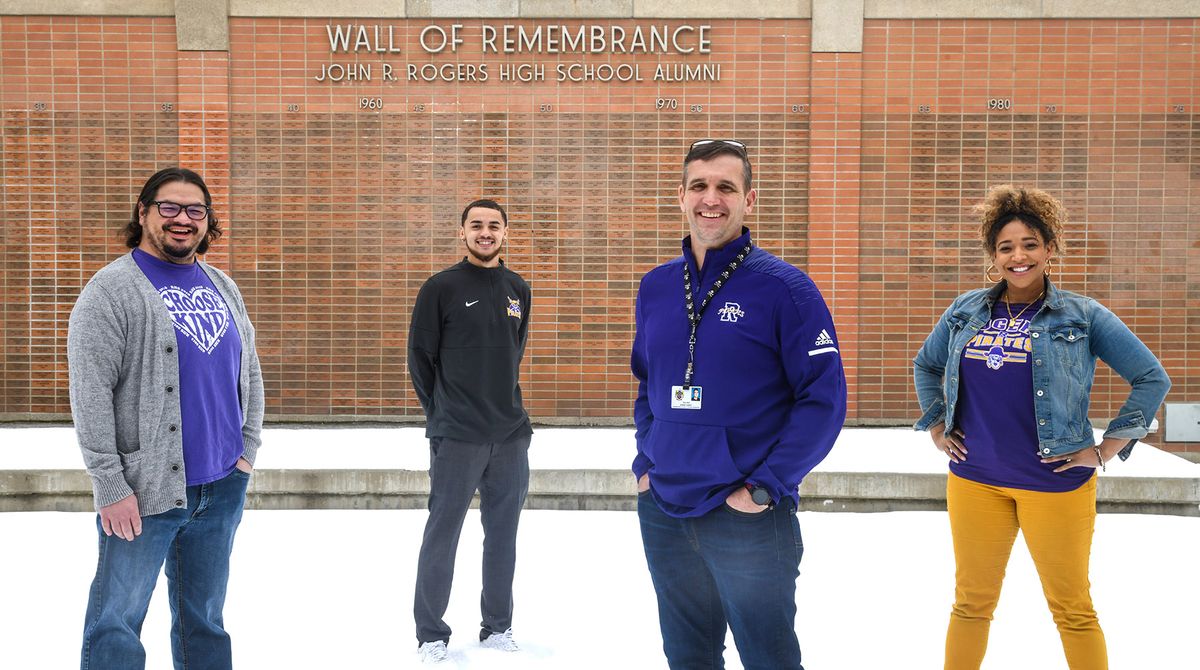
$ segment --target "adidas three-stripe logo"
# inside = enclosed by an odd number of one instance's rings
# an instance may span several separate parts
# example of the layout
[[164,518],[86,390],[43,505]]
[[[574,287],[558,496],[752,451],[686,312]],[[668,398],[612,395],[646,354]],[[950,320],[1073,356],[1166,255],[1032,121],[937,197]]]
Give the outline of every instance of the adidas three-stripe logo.
[[838,349],[834,346],[834,341],[826,329],[822,329],[812,346],[817,347],[809,351],[807,355],[812,356],[828,353],[838,353]]

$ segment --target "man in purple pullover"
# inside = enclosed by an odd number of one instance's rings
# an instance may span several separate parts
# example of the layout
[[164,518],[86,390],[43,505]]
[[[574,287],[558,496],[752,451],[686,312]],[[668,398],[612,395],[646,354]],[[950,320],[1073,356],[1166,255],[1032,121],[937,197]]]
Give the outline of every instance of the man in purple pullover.
[[678,200],[691,232],[682,242],[683,255],[648,272],[639,286],[631,367],[640,384],[635,409],[637,452],[632,468],[639,485],[638,510],[645,553],[657,597],[664,651],[672,670],[721,667],[727,628],[731,629],[746,670],[802,670],[800,650],[794,627],[796,580],[803,547],[796,514],[799,482],[829,453],[846,417],[846,385],[832,317],[816,285],[800,270],[752,244],[749,231],[741,224],[756,202],[745,144],[731,140],[703,140],[693,143],[685,160]]

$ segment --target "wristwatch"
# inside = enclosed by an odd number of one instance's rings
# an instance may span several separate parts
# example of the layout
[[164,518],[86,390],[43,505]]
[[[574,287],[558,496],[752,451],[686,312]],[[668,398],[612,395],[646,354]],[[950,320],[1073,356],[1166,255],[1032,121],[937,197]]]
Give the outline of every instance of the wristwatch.
[[747,482],[745,486],[750,493],[752,501],[758,505],[769,506],[773,506],[773,501],[768,490],[764,487]]

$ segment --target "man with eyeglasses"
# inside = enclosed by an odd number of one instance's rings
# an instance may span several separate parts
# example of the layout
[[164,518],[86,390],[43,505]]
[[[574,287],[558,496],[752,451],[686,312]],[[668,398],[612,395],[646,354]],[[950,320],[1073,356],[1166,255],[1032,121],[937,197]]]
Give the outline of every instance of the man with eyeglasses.
[[68,332],[69,390],[77,437],[93,487],[99,539],[99,558],[86,612],[81,658],[81,670],[144,669],[146,656],[139,635],[154,587],[165,560],[172,616],[171,642],[175,669],[226,670],[232,668],[230,637],[224,629],[223,612],[232,548],[260,438],[264,406],[263,383],[250,320],[239,289],[227,275],[198,259],[221,234],[205,181],[193,171],[173,166],[155,173],[144,185],[123,232],[131,251],[99,270],[83,289],[71,313]]
[[518,378],[529,330],[531,291],[526,281],[502,262],[500,256],[508,229],[506,210],[492,199],[474,200],[462,210],[459,234],[467,252],[462,261],[430,277],[418,292],[413,309],[408,340],[408,364],[414,390],[426,414],[426,435],[430,444],[428,516],[418,560],[414,608],[419,657],[425,664],[449,661],[448,643],[452,632],[444,617],[448,606],[459,536],[474,493],[479,492],[480,519],[484,529],[480,645],[509,653],[519,651],[512,634],[513,598],[517,528],[529,481],[528,451],[532,432]]
[[638,512],[647,562],[657,597],[664,652],[672,670],[722,667],[725,635],[730,629],[746,670],[802,670],[801,656],[795,628],[795,589],[803,547],[796,515],[799,483],[828,453],[841,430],[846,410],[846,386],[832,318],[819,290],[805,273],[754,245],[743,221],[757,203],[746,146],[734,140],[702,140],[690,145],[677,197],[691,233],[682,240],[682,255],[648,272],[639,286],[631,367],[639,383],[635,409],[637,454],[631,469],[638,482]]

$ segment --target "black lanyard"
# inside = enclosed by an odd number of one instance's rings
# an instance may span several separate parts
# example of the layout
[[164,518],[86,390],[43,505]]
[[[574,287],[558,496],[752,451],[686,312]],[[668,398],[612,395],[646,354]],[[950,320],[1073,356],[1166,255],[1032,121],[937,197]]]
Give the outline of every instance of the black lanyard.
[[690,387],[694,369],[695,346],[697,339],[697,331],[702,315],[712,298],[723,286],[732,274],[751,252],[752,245],[748,242],[715,281],[712,287],[705,296],[698,309],[694,309],[694,302],[689,268],[685,258],[683,275],[685,286],[685,304],[690,323],[689,350],[689,360],[685,374],[684,383],[685,388]]

